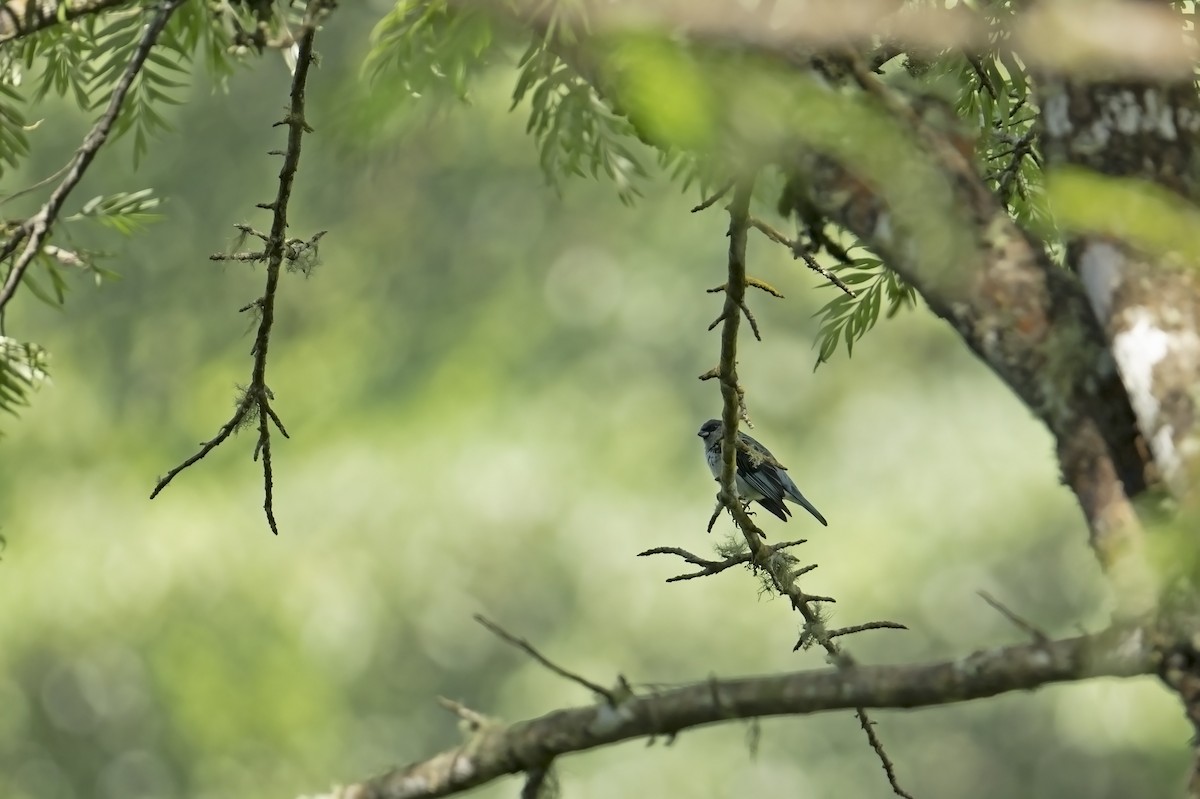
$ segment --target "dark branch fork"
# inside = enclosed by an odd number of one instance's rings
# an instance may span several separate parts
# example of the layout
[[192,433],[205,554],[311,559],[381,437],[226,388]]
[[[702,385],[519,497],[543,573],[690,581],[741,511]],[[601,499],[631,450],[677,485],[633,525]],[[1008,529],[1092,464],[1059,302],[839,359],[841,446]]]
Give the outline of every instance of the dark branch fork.
[[313,44],[321,17],[327,10],[328,0],[310,0],[305,12],[303,31],[300,35],[287,115],[275,126],[287,126],[288,134],[285,150],[270,153],[283,157],[275,200],[257,206],[272,212],[272,223],[269,234],[265,235],[245,226],[238,226],[244,234],[252,235],[264,241],[264,250],[256,253],[236,253],[226,256],[212,256],[216,260],[261,261],[266,262],[266,281],[263,295],[239,310],[257,312],[259,321],[254,343],[251,350],[253,361],[250,382],[245,388],[230,419],[194,454],[166,473],[157,483],[151,495],[152,500],[179,474],[202,459],[245,424],[257,420],[258,436],[253,453],[254,461],[261,458],[264,486],[264,511],[272,533],[279,534],[273,504],[272,425],[287,439],[288,432],[271,404],[274,397],[266,382],[267,359],[271,333],[275,318],[275,304],[281,269],[285,262],[294,263],[310,247],[314,249],[323,232],[304,242],[287,239],[287,212],[300,157],[303,136],[312,131],[305,118],[305,90],[313,55]]

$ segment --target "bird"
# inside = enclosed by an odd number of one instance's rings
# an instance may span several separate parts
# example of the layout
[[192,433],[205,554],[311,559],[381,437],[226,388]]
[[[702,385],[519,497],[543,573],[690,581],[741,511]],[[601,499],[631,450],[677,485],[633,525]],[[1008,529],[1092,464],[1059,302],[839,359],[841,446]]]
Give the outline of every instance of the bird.
[[[739,442],[736,454],[736,489],[745,502],[756,501],[763,507],[786,523],[791,512],[783,500],[789,500],[803,507],[823,525],[828,526],[826,519],[801,493],[782,465],[774,457],[767,448],[753,438],[739,431],[737,435]],[[701,426],[697,435],[703,439],[707,463],[714,477],[719,479],[722,468],[722,440],[724,433],[724,425],[720,420],[710,419]]]

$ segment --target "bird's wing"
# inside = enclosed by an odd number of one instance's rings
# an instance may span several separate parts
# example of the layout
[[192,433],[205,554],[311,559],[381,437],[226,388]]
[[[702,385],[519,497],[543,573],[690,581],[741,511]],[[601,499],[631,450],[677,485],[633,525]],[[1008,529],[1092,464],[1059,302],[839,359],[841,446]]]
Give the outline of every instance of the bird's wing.
[[786,475],[780,471],[770,462],[774,460],[767,450],[750,437],[746,436],[749,442],[762,451],[765,457],[756,457],[739,447],[736,453],[736,462],[738,474],[748,486],[764,496],[781,504],[786,492],[786,488],[780,477],[787,479]]
[[[744,481],[751,487],[782,507],[786,497],[807,510],[824,526],[828,526],[826,519],[802,494],[785,469],[766,448],[750,436],[744,435],[752,448],[760,451],[757,458],[739,448],[737,454],[738,469]],[[782,519],[782,515],[764,501],[759,503]]]

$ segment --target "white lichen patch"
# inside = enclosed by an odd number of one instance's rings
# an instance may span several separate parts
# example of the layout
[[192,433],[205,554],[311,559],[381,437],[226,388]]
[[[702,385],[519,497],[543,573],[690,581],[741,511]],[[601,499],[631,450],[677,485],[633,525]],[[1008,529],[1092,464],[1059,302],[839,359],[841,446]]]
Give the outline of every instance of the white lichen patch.
[[1048,668],[1052,665],[1053,661],[1051,653],[1044,649],[1039,649],[1030,653],[1028,660],[1029,665],[1033,668],[1040,669]]
[[1182,456],[1176,449],[1174,441],[1174,426],[1169,424],[1165,424],[1155,432],[1151,440],[1150,444],[1156,463],[1162,472],[1169,477],[1178,474],[1183,464]]
[[1055,91],[1047,96],[1043,102],[1042,111],[1042,122],[1047,133],[1053,138],[1062,138],[1070,134],[1073,128],[1069,113],[1069,99],[1064,91]]
[[1109,117],[1112,125],[1119,132],[1126,135],[1131,135],[1141,130],[1143,110],[1131,90],[1121,90],[1110,95],[1103,114]]
[[1096,317],[1103,325],[1107,324],[1111,313],[1113,295],[1120,281],[1125,264],[1125,258],[1121,250],[1111,244],[1102,241],[1090,240],[1083,249],[1078,262],[1079,271],[1090,304]]
[[1125,316],[1133,322],[1113,338],[1112,351],[1141,427],[1144,432],[1156,429],[1159,409],[1159,402],[1154,392],[1154,369],[1170,352],[1171,335],[1156,326],[1154,318],[1145,308],[1134,308],[1127,311]]
[[1170,104],[1166,102],[1157,89],[1146,89],[1144,97],[1145,116],[1150,129],[1157,133],[1159,137],[1165,140],[1174,140],[1177,134],[1174,110]]
[[[1096,154],[1109,145],[1114,135],[1131,136],[1149,133],[1167,142],[1178,139],[1180,127],[1191,133],[1200,121],[1185,108],[1175,109],[1158,88],[1150,87],[1138,92],[1128,89],[1117,90],[1097,98],[1099,108],[1091,120],[1069,141],[1072,151],[1080,155]],[[1061,103],[1062,108],[1054,107],[1054,112],[1063,115],[1053,126],[1047,122],[1046,129],[1053,136],[1065,137],[1071,130],[1069,100],[1064,93],[1054,96],[1056,103]]]
[[875,240],[886,246],[891,246],[894,244],[893,237],[894,232],[892,228],[890,214],[882,212],[877,216],[874,233]]
[[1156,384],[1156,375],[1163,382],[1163,373],[1157,371],[1168,357],[1177,364],[1194,362],[1200,354],[1200,338],[1195,331],[1184,328],[1163,329],[1161,320],[1144,307],[1134,307],[1124,311],[1125,328],[1113,337],[1112,351],[1141,430],[1149,443],[1154,459],[1169,484],[1176,484],[1183,477],[1182,468],[1195,444],[1185,441],[1182,452],[1176,442],[1177,431],[1171,419],[1160,418],[1161,405],[1159,396],[1176,387],[1177,381],[1165,376],[1165,385]]
[[597,706],[595,719],[587,726],[588,733],[600,737],[606,737],[629,722],[633,717],[633,713],[627,704],[618,704],[615,708],[607,703],[602,703]]
[[1195,133],[1200,131],[1200,114],[1187,107],[1180,107],[1175,114],[1175,120],[1178,128],[1187,133]]
[[464,781],[472,777],[476,771],[476,767],[473,758],[469,756],[455,757],[452,768],[452,772],[454,780]]

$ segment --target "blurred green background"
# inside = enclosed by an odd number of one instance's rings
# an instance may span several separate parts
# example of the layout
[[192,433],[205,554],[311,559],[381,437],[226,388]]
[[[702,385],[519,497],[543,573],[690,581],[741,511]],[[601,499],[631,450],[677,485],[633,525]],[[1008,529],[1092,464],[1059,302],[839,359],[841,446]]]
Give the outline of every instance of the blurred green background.
[[[703,290],[723,281],[726,220],[718,209],[690,215],[695,199],[660,181],[634,209],[621,206],[611,186],[578,180],[559,197],[543,183],[521,113],[506,113],[512,72],[485,75],[469,107],[414,106],[380,120],[379,102],[364,101],[358,70],[378,4],[343,4],[322,39],[323,60],[310,85],[310,124],[291,218],[295,236],[329,228],[315,275],[284,277],[268,379],[293,439],[275,445],[278,539],[267,531],[250,435],[232,440],[149,502],[153,481],[218,429],[249,372],[250,321],[235,310],[261,293],[261,269],[206,260],[232,245],[233,223],[268,224],[253,204],[271,198],[287,70],[274,56],[235,76],[228,96],[200,81],[145,164],[132,171],[127,141],[110,150],[75,197],[153,186],[169,199],[164,220],[133,239],[101,238],[123,280],[97,289],[81,279],[61,314],[22,295],[8,331],[51,348],[53,381],[0,440],[0,665],[0,796],[18,799],[292,796],[365,777],[460,742],[455,720],[433,701],[440,694],[511,720],[591,699],[509,648],[470,620],[481,612],[597,682],[663,683],[823,666],[818,652],[792,653],[799,618],[743,571],[667,586],[681,563],[634,556],[658,544],[706,554],[733,529],[727,519],[705,536],[714,494],[695,429],[720,410],[718,386],[695,379],[716,363],[718,299]],[[865,663],[912,662],[1020,640],[1021,635],[975,595],[984,589],[1053,633],[1103,626],[1110,606],[1071,495],[1058,483],[1050,438],[1031,416],[925,309],[885,322],[854,351],[813,372],[816,309],[834,295],[780,248],[752,238],[751,270],[786,293],[787,299],[752,298],[766,341],[744,340],[739,363],[758,434],[832,523],[826,531],[800,515],[787,527],[760,513],[772,539],[810,536],[798,556],[821,565],[802,585],[836,597],[835,625],[890,618],[911,628],[855,635],[848,646]],[[874,714],[902,784],[917,797],[1117,797],[1167,795],[1183,785],[1189,730],[1175,701],[1151,678],[1059,687],[938,710]],[[764,722],[758,756],[749,754],[744,723],[684,733],[669,749],[632,742],[560,761],[566,796],[889,796],[886,781],[851,712]],[[7,191],[51,173],[76,145],[87,119],[49,103],[36,157]],[[507,779],[475,795],[514,796],[519,784]]]

